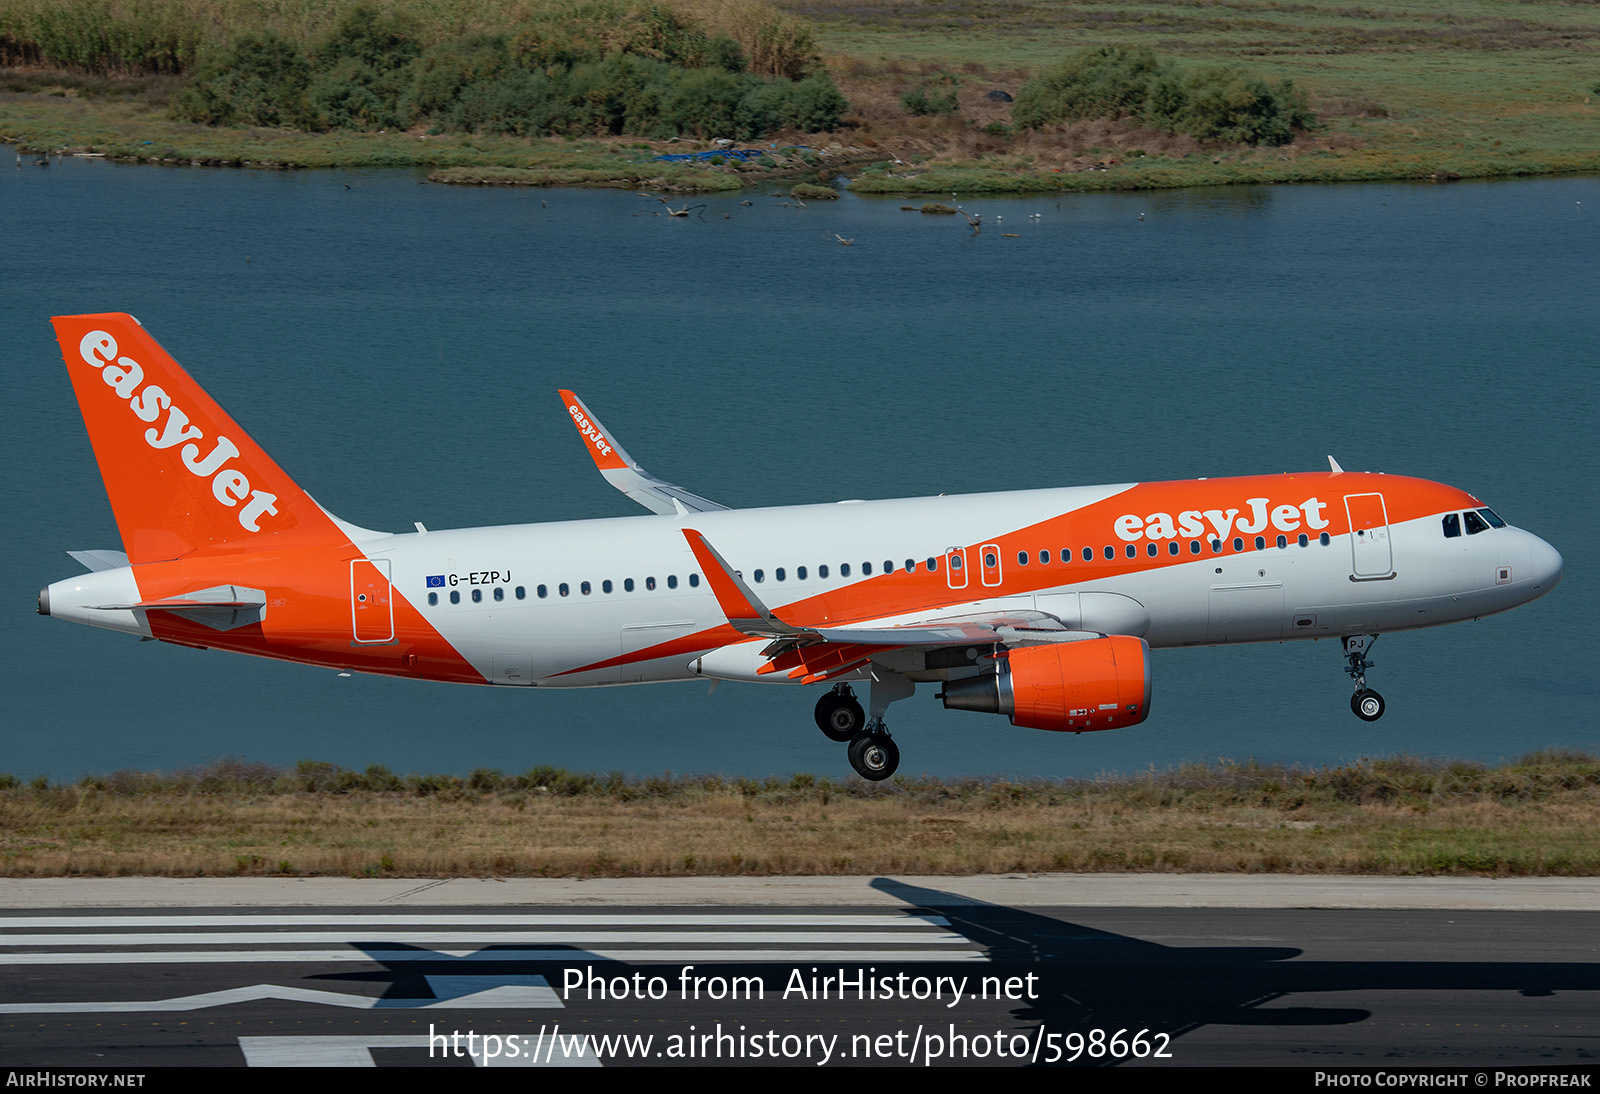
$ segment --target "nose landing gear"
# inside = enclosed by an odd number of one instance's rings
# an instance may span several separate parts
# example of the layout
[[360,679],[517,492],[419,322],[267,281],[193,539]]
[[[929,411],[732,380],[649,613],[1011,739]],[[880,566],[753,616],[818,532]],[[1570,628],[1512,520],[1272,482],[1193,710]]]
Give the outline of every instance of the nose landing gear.
[[1377,692],[1366,687],[1365,671],[1374,665],[1366,656],[1378,635],[1355,635],[1343,637],[1343,646],[1347,663],[1346,673],[1354,680],[1355,690],[1351,700],[1352,711],[1362,720],[1370,722],[1378,720],[1385,713],[1386,705],[1382,696]]

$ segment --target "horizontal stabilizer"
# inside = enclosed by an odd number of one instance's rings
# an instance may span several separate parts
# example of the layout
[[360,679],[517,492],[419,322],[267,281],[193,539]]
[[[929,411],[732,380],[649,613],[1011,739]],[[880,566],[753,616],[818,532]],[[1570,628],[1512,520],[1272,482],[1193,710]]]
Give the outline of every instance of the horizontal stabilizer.
[[164,611],[173,613],[219,631],[231,630],[261,621],[265,614],[266,598],[263,590],[228,585],[199,590],[181,596],[133,603],[92,605],[93,610],[113,611],[118,610]]
[[68,551],[68,555],[91,572],[96,572],[126,567],[130,565],[128,557],[124,552],[104,549],[97,550]]
[[561,389],[560,394],[598,469],[609,483],[646,508],[659,515],[667,515],[726,510],[728,507],[715,503],[681,487],[664,481],[645,471],[604,428],[581,400],[571,391]]

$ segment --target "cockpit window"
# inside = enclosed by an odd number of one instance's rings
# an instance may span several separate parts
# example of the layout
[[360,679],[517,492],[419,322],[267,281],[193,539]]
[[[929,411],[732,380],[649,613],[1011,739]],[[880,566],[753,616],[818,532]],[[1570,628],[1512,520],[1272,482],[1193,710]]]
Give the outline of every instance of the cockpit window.
[[1506,522],[1490,509],[1484,508],[1476,511],[1493,527],[1498,528],[1506,527]]
[[1468,535],[1475,535],[1488,530],[1489,526],[1475,511],[1468,511],[1464,514],[1466,531]]
[[1445,538],[1458,538],[1461,534],[1460,515],[1456,513],[1450,513],[1443,516],[1443,534]]

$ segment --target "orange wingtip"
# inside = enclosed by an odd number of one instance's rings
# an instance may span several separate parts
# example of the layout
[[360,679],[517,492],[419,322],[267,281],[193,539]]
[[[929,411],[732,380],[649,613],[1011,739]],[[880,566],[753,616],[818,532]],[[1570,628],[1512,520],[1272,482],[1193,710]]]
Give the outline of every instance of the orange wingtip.
[[629,466],[618,446],[614,444],[602,427],[574,392],[561,388],[560,394],[575,425],[585,442],[592,459],[600,470],[622,469]]
[[731,620],[752,620],[762,618],[762,614],[744,595],[725,568],[724,563],[712,550],[701,533],[694,529],[684,528],[683,533],[710,585],[713,593],[726,617]]

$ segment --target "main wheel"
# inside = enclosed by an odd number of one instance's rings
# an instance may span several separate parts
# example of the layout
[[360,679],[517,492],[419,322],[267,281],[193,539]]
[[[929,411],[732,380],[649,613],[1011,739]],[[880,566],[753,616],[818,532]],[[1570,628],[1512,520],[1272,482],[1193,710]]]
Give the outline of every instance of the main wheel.
[[849,743],[863,730],[865,719],[863,708],[853,697],[838,694],[830,691],[822,696],[815,707],[815,719],[819,728],[830,740],[840,743]]
[[1385,703],[1381,695],[1375,691],[1369,690],[1362,690],[1352,695],[1351,704],[1353,712],[1362,720],[1370,722],[1378,720],[1383,714],[1386,708]]
[[890,778],[896,771],[899,761],[898,748],[887,734],[877,734],[861,733],[851,741],[848,751],[849,762],[858,774],[869,781],[880,781]]

